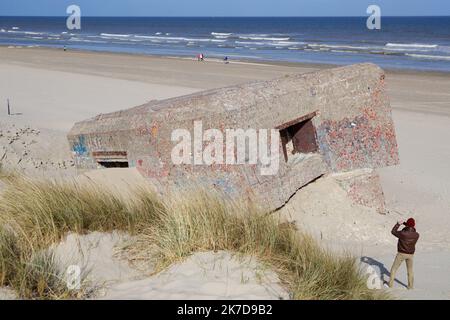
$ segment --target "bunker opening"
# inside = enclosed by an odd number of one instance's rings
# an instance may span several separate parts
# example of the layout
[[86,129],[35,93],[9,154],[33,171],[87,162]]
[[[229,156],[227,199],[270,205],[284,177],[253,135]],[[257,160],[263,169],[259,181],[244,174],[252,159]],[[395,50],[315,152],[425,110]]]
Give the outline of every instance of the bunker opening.
[[121,151],[106,151],[104,152],[95,152],[94,151],[93,156],[97,163],[103,167],[108,168],[128,168],[129,166],[128,158],[127,156],[127,152]]
[[129,166],[128,162],[122,161],[98,161],[97,163],[106,168],[128,168]]
[[292,157],[298,154],[305,154],[316,153],[319,149],[317,141],[316,129],[315,128],[312,119],[316,116],[316,112],[314,112],[279,126],[280,134],[285,160],[288,161]]

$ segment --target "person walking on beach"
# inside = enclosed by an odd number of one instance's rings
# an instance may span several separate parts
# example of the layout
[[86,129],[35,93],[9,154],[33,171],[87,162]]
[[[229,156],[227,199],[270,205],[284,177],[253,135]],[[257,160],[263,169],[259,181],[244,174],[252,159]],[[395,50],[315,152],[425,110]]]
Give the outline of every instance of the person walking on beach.
[[201,53],[197,55],[197,58],[199,62],[202,61],[204,61],[204,57],[203,53]]
[[[412,217],[405,222],[398,222],[393,228],[391,232],[394,236],[398,238],[398,243],[397,248],[398,252],[391,269],[390,276],[389,287],[392,288],[394,284],[395,279],[395,275],[398,269],[404,260],[406,262],[408,277],[408,289],[410,290],[414,288],[413,260],[414,260],[415,247],[420,235],[415,228],[415,221]],[[401,225],[406,226],[400,231],[398,230]]]

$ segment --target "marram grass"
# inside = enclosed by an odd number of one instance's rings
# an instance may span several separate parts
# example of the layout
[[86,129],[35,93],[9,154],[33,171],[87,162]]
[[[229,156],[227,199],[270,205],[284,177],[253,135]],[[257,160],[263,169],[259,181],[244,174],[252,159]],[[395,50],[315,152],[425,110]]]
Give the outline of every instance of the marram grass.
[[194,192],[183,192],[163,200],[147,189],[137,190],[134,198],[125,200],[93,184],[82,184],[21,178],[7,179],[7,186],[0,197],[0,286],[11,286],[23,298],[48,299],[75,298],[83,297],[83,294],[71,292],[62,285],[60,276],[48,248],[52,244],[58,242],[69,232],[84,233],[96,231],[107,232],[115,230],[125,231],[136,236],[136,241],[127,248],[129,259],[146,263],[155,262],[158,271],[197,252],[225,250],[238,254],[255,257],[278,273],[279,277],[293,299],[385,299],[390,297],[383,291],[367,289],[365,278],[359,270],[357,260],[350,255],[338,255],[323,248],[308,235],[300,232],[288,225],[280,223],[274,216],[246,202],[236,201],[214,193],[198,190]]

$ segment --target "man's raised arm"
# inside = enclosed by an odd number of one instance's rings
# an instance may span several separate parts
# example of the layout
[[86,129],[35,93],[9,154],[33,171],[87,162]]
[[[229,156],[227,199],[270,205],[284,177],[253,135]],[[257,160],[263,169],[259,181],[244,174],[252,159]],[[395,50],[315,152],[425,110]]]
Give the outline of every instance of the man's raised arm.
[[391,232],[395,237],[399,238],[400,234],[400,232],[398,230],[401,224],[402,224],[401,222],[397,222],[394,227],[393,227]]

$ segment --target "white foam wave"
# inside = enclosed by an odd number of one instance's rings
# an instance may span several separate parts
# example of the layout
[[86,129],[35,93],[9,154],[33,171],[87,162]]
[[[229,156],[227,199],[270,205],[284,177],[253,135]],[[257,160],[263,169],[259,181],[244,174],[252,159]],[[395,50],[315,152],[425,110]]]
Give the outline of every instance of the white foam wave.
[[269,45],[273,45],[286,47],[298,45],[303,45],[307,44],[303,42],[287,41],[279,41],[275,42],[268,43]]
[[392,47],[383,49],[389,52],[412,52],[410,51],[419,52],[429,52],[434,50],[427,49],[423,49],[405,48],[399,48]]
[[153,36],[148,36],[136,35],[135,38],[140,39],[152,40],[165,41],[174,41],[193,42],[210,42],[216,39],[208,39],[194,38],[174,37]]
[[436,60],[441,60],[450,61],[450,56],[444,56],[432,55],[414,54],[408,54],[407,52],[406,56],[409,56],[413,58],[419,59]]
[[36,32],[26,31],[9,30],[6,32],[16,34],[34,35],[44,35],[45,33]]
[[99,34],[103,37],[124,38],[128,38],[132,36],[133,35],[125,34],[114,34],[104,33]]
[[428,48],[433,49],[438,47],[438,45],[436,44],[424,44],[412,43],[408,44],[396,43],[387,43],[385,46],[389,48]]
[[281,38],[271,37],[253,36],[239,36],[240,39],[247,40],[252,40],[261,41],[259,40],[268,41],[286,41],[290,40],[290,37]]
[[24,34],[31,35],[44,35],[44,33],[34,32],[30,32],[26,31],[25,33],[24,31]]
[[211,35],[216,36],[230,36],[233,34],[231,33],[223,33],[215,32],[211,32]]
[[359,50],[372,50],[377,48],[375,47],[359,46],[341,45],[337,45],[313,44],[308,44],[308,47],[322,49],[340,49]]

